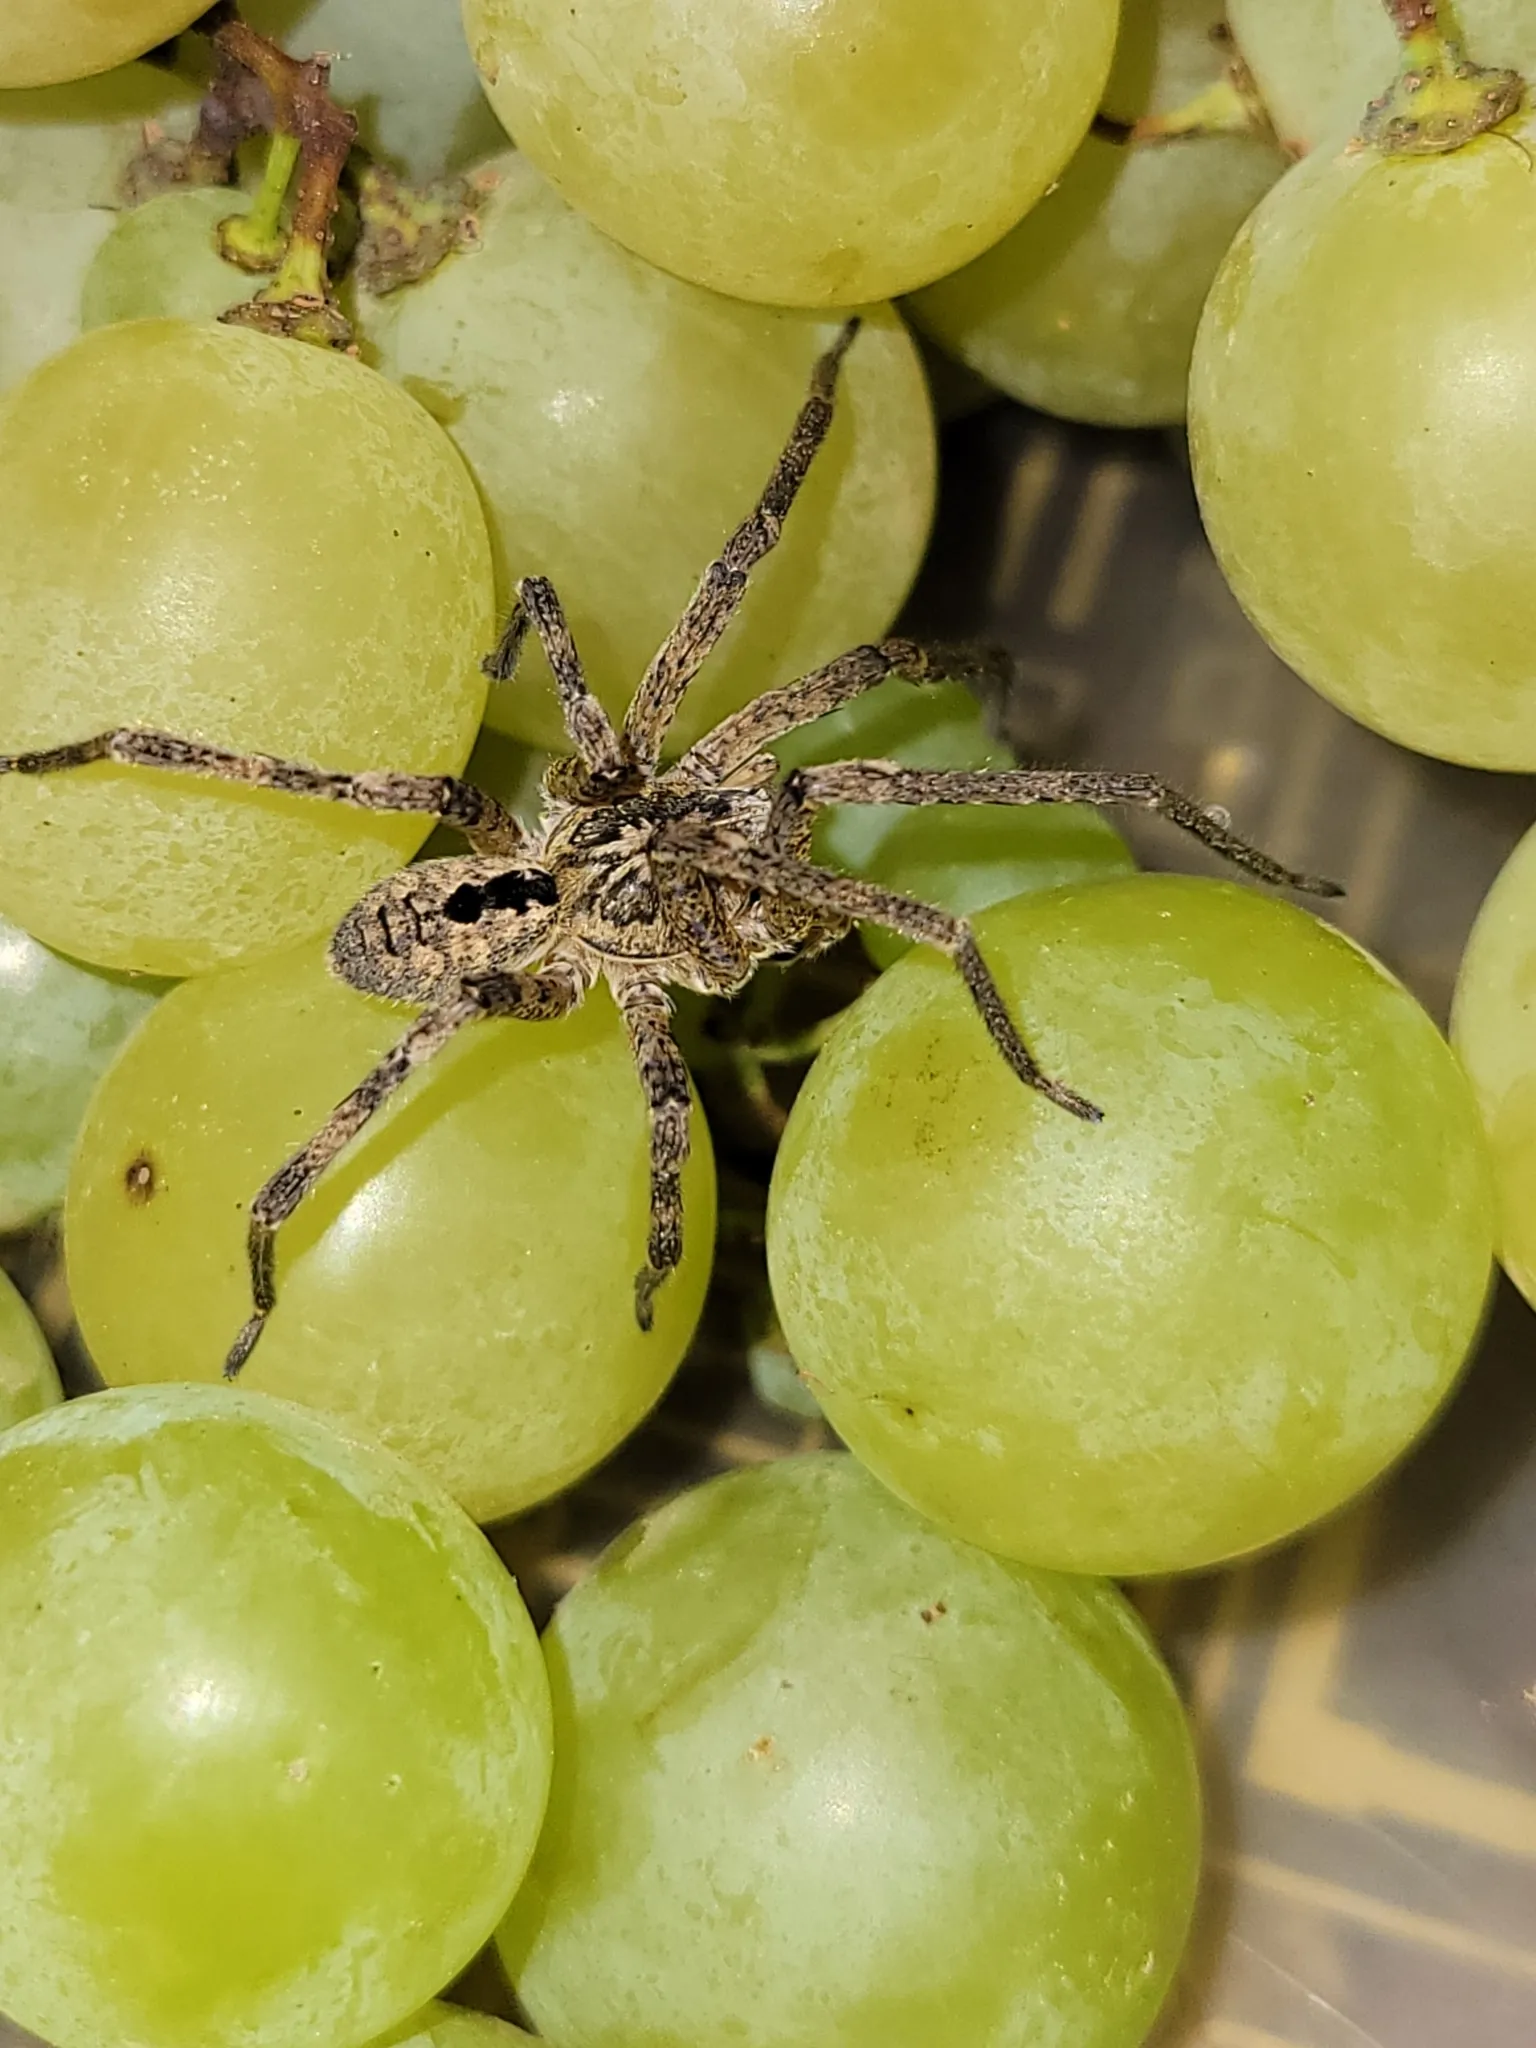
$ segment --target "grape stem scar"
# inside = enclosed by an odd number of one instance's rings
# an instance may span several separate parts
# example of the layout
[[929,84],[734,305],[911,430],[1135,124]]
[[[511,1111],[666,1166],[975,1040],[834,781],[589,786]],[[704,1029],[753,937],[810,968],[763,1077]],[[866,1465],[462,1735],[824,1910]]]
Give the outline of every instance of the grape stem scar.
[[421,1010],[410,1029],[254,1197],[247,1230],[253,1311],[228,1354],[226,1376],[240,1373],[276,1304],[275,1235],[331,1163],[398,1089],[467,1025],[482,1018],[555,1019],[573,1010],[601,977],[612,991],[627,1031],[650,1123],[650,1220],[645,1262],[635,1278],[634,1311],[642,1330],[651,1328],[656,1294],[683,1254],[681,1175],[689,1153],[690,1079],[671,1030],[669,984],[716,996],[738,993],[764,960],[811,956],[867,920],[950,955],[996,1048],[1022,1082],[1068,1114],[1097,1123],[1101,1112],[1035,1062],[964,918],[808,861],[813,818],[826,804],[1121,804],[1151,809],[1266,884],[1335,895],[1334,884],[1289,870],[1240,839],[1208,811],[1151,775],[1058,769],[925,770],[866,760],[797,769],[780,779],[773,743],[896,676],[916,684],[980,677],[1007,657],[958,649],[926,649],[902,637],[858,647],[733,712],[667,767],[660,752],[685,693],[741,606],[752,570],[772,550],[831,422],[838,373],[860,325],[851,319],[816,363],[807,398],[758,504],[726,542],[640,681],[620,728],[589,688],[557,594],[543,577],[524,577],[488,674],[510,681],[530,630],[548,657],[573,751],[545,771],[543,816],[531,832],[490,796],[455,776],[336,772],[149,730],[126,727],[39,751],[0,756],[0,774],[46,775],[102,763],[196,775],[383,812],[425,813],[459,829],[471,852],[412,865],[374,886],[345,917],[330,940],[329,967],[353,988]]

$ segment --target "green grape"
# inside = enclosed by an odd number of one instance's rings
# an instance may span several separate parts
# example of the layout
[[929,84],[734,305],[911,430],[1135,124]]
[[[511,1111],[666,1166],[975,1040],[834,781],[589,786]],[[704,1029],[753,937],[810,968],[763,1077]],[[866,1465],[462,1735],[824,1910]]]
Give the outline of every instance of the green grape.
[[504,144],[502,132],[486,101],[466,45],[458,0],[242,0],[242,18],[293,54],[332,53],[332,90],[339,102],[358,113],[361,141],[373,155],[422,180],[467,164]]
[[1526,1299],[1536,1301],[1536,1055],[1532,1034],[1533,991],[1536,987],[1536,833],[1529,833],[1515,849],[1481,908],[1460,967],[1452,1019],[1452,1038],[1466,1066],[1491,1144],[1499,1206],[1499,1252],[1504,1267]]
[[24,1299],[7,1276],[0,1271],[0,1433],[63,1401],[63,1394],[54,1360],[44,1337]]
[[[812,362],[837,331],[828,319],[730,302],[652,270],[587,224],[522,160],[509,156],[487,169],[478,249],[448,259],[430,278],[363,309],[378,364],[436,413],[472,466],[487,507],[504,603],[517,576],[537,572],[555,582],[599,697],[618,714],[718,548],[757,500],[803,401]],[[670,743],[678,748],[754,695],[886,630],[908,590],[926,542],[933,506],[935,464],[931,415],[920,362],[898,315],[877,308],[848,358],[837,420],[774,553],[756,574],[741,616],[691,689]],[[492,692],[491,722],[541,747],[568,749],[547,663],[530,647],[514,682]]]
[[1293,168],[1240,231],[1215,283],[1201,325],[1191,379],[1191,449],[1203,516],[1223,571],[1243,607],[1282,658],[1347,714],[1404,745],[1461,763],[1495,769],[1536,769],[1536,587],[1528,571],[1536,530],[1528,451],[1536,437],[1536,181],[1529,172],[1536,122],[1528,118],[1515,135],[1486,135],[1451,154],[1413,157],[1320,150]]
[[248,211],[248,199],[226,188],[193,187],[167,192],[115,217],[85,273],[79,293],[80,325],[85,331],[123,321],[166,316],[191,321],[213,319],[233,305],[249,299],[261,283],[221,257],[216,239],[220,222]]
[[0,261],[6,288],[0,295],[0,395],[77,338],[80,331],[80,297],[83,280],[117,217],[104,209],[47,210],[0,201]]
[[76,81],[125,63],[178,33],[206,9],[201,0],[7,0],[0,21],[0,88],[40,87]]
[[562,2048],[696,2048],[729,2040],[735,2048],[1041,2048],[1140,2048],[1186,1936],[1198,1865],[1199,1800],[1189,1735],[1170,1682],[1133,1611],[1114,1588],[1002,1562],[921,1524],[842,1455],[821,1453],[727,1475],[670,1502],[622,1536],[558,1611],[544,1641],[555,1704],[557,1762],[546,1831],[498,1943],[536,2025]]
[[32,1225],[62,1202],[70,1155],[91,1091],[127,1035],[152,1006],[163,986],[95,972],[50,951],[4,919],[0,919],[0,1233]]
[[[157,65],[130,63],[99,76],[60,86],[0,93],[0,203],[66,212],[85,207],[113,207],[122,201],[121,179],[131,159],[143,148],[146,125],[190,132],[199,98],[196,79]],[[13,281],[7,261],[8,288]]]
[[840,1436],[893,1489],[958,1536],[1030,1562],[1120,1576],[1207,1567],[1276,1542],[1332,1510],[1376,1478],[1419,1434],[1447,1394],[1476,1331],[1487,1286],[1494,1224],[1489,1165],[1465,1077],[1424,1011],[1369,955],[1312,916],[1243,887],[1176,876],[1136,876],[1016,898],[977,919],[980,946],[1041,1064],[1103,1109],[1102,1124],[1085,1124],[1024,1087],[999,1057],[951,963],[919,947],[867,990],[830,1037],[794,1107],[776,1164],[768,1220],[769,1269],[786,1338]]
[[[1236,134],[1208,134],[1126,144],[1095,133],[1086,138],[1058,184],[1002,241],[910,302],[915,319],[964,363],[1016,399],[1070,419],[1117,426],[1171,425],[1184,418],[1190,357],[1202,304],[1233,235],[1252,207],[1286,167],[1272,140]],[[1127,10],[1104,108],[1119,123],[1174,113],[1219,80],[1221,60],[1211,36],[1224,14],[1224,0],[1136,0]]]
[[233,1389],[180,1386],[99,1394],[69,1403],[0,1437],[0,1637],[7,1645],[7,1681],[0,1695],[0,2009],[62,2048],[153,2042],[156,2048],[287,2048],[301,2040],[353,2048],[412,2013],[475,1954],[518,1886],[540,1825],[550,1773],[550,1703],[535,1636],[514,1584],[477,1530],[428,1479],[289,1404]]
[[[1298,154],[1324,143],[1336,146],[1353,133],[1368,103],[1386,89],[1399,62],[1399,46],[1382,0],[1227,0],[1231,29],[1281,137]],[[1455,15],[1463,30],[1469,55],[1480,63],[1536,73],[1536,20],[1528,0],[1456,0]]]
[[1116,0],[974,0],[819,0],[775,0],[745,8],[685,0],[590,0],[578,11],[565,0],[465,0],[465,28],[493,106],[519,147],[595,225],[665,270],[736,297],[785,305],[850,307],[910,290],[960,266],[1010,228],[1046,190],[1085,133],[1109,67],[1118,13]]
[[[1081,804],[1020,809],[973,807],[912,810],[894,824],[860,870],[866,879],[901,893],[961,914],[973,914],[1021,893],[1122,875],[1135,870],[1135,862],[1122,837],[1100,812]],[[876,925],[861,927],[864,946],[877,965],[886,968],[910,949],[910,942]]]
[[[607,1455],[653,1406],[685,1351],[703,1300],[714,1234],[713,1166],[703,1118],[694,1117],[694,1155],[684,1176],[685,1262],[657,1296],[655,1329],[635,1325],[632,1281],[647,1242],[648,1120],[623,1027],[601,988],[573,1015],[557,1023],[487,1022],[468,1029],[369,1124],[277,1238],[277,1310],[240,1383],[303,1402],[373,1436],[439,1480],[477,1520],[491,1521],[553,1495]],[[396,1007],[353,991],[327,972],[318,941],[279,957],[187,983],[168,995],[120,1057],[96,1095],[78,1145],[66,1206],[66,1247],[72,1300],[91,1354],[108,1383],[215,1379],[249,1308],[244,1211],[260,1186],[402,1034],[408,1018]]]
[[533,2039],[519,2028],[490,2016],[435,2000],[396,2030],[370,2044],[370,2048],[512,2048],[512,2044]]
[[[92,332],[33,373],[0,407],[0,751],[54,746],[130,722],[340,769],[457,770],[467,756],[485,696],[478,660],[495,631],[489,551],[474,486],[440,428],[388,381],[345,357],[230,327],[163,321],[133,322]],[[42,777],[0,777],[0,910],[49,944],[97,963],[175,976],[283,945],[329,922],[422,842],[430,822],[190,777],[101,764]]]

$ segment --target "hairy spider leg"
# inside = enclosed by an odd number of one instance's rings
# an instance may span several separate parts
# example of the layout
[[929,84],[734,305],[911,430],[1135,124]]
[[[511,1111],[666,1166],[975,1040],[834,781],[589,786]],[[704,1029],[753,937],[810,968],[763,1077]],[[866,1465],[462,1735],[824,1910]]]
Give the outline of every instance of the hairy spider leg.
[[530,623],[536,631],[555,680],[558,700],[568,736],[585,767],[598,778],[621,778],[629,771],[628,759],[604,707],[591,690],[563,608],[551,582],[540,576],[529,576],[518,581],[515,600],[498,646],[481,666],[493,681],[512,681]]
[[362,1081],[336,1106],[319,1130],[268,1179],[251,1203],[247,1240],[253,1311],[231,1347],[223,1369],[227,1380],[236,1378],[248,1360],[276,1304],[275,1241],[278,1228],[291,1217],[325,1171],[412,1073],[441,1052],[463,1026],[486,1017],[548,1022],[566,1014],[581,1002],[589,985],[588,977],[572,964],[555,961],[538,971],[489,975],[461,984],[447,999],[423,1013]]
[[861,326],[859,317],[848,319],[834,342],[814,365],[807,397],[757,506],[727,541],[719,556],[707,568],[687,607],[652,660],[634,694],[625,719],[623,742],[628,761],[644,773],[654,772],[667,733],[688,686],[723,635],[742,602],[752,570],[777,545],[787,516],[831,425],[838,371]]
[[691,1103],[688,1072],[670,1027],[672,1005],[662,985],[645,977],[613,977],[613,991],[625,1024],[646,1103],[650,1126],[650,1179],[647,1263],[635,1278],[635,1316],[642,1331],[652,1329],[654,1295],[681,1261],[683,1242],[682,1170],[689,1156]]
[[521,824],[492,796],[458,777],[373,771],[357,773],[322,770],[279,757],[222,749],[149,728],[121,727],[78,742],[43,750],[0,756],[0,774],[40,775],[109,761],[119,765],[188,773],[247,786],[339,802],[372,812],[417,813],[439,818],[460,830],[476,853],[519,853],[529,842]]

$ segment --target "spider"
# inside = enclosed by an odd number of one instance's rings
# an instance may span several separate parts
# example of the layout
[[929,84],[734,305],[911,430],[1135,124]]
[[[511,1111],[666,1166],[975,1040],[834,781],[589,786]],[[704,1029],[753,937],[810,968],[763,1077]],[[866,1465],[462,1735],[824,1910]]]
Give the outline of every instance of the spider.
[[458,829],[471,851],[406,867],[369,889],[334,931],[329,968],[355,989],[420,1010],[400,1039],[255,1195],[247,1224],[252,1311],[226,1357],[225,1377],[239,1375],[275,1306],[275,1235],[326,1169],[400,1086],[466,1026],[481,1018],[556,1019],[578,1006],[601,976],[625,1024],[649,1117],[650,1215],[646,1260],[633,1283],[637,1323],[651,1328],[654,1295],[682,1257],[681,1171],[689,1153],[689,1076],[670,1027],[669,984],[717,996],[740,992],[761,962],[811,956],[867,919],[951,956],[998,1051],[1020,1080],[1066,1112],[1095,1123],[1100,1110],[1040,1069],[1009,1013],[965,919],[808,861],[813,815],[825,804],[1093,803],[1149,807],[1267,884],[1337,895],[1334,884],[1288,870],[1238,838],[1200,806],[1152,776],[1043,768],[986,771],[920,770],[867,759],[796,769],[781,778],[771,745],[895,675],[916,684],[972,676],[985,661],[961,650],[925,649],[902,637],[859,647],[730,714],[668,766],[660,751],[684,693],[741,605],[752,569],[771,551],[830,424],[839,369],[860,325],[851,318],[813,368],[809,393],[757,506],[727,541],[640,681],[620,729],[590,690],[557,594],[543,577],[522,578],[500,643],[484,665],[492,679],[511,680],[528,631],[536,632],[552,670],[573,752],[545,770],[543,814],[531,832],[493,797],[456,776],[335,772],[130,726],[50,749],[0,757],[0,773],[48,774],[100,761],[185,772],[382,811],[426,813]]

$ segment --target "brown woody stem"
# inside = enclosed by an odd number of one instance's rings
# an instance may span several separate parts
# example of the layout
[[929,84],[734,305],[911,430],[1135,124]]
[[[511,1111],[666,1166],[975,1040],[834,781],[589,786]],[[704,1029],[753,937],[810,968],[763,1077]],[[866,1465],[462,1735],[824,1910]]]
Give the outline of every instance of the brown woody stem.
[[1387,13],[1398,36],[1405,41],[1424,31],[1435,32],[1439,25],[1438,0],[1383,0]]

